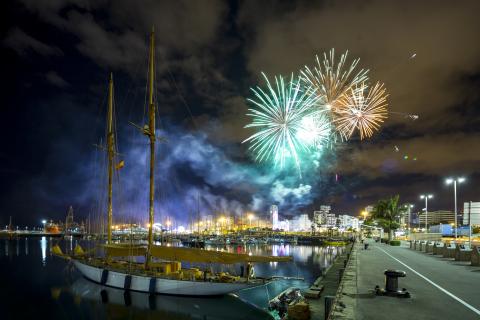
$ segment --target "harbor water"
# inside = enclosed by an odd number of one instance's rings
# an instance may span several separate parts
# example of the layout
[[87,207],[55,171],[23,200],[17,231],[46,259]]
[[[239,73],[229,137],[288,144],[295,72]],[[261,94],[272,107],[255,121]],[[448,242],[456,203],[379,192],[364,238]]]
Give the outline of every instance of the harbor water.
[[[221,297],[203,298],[168,296],[161,295],[153,296],[144,293],[128,292],[95,284],[83,278],[73,267],[71,263],[50,254],[50,248],[59,240],[46,237],[33,238],[0,239],[0,268],[1,276],[0,305],[1,319],[30,319],[39,318],[60,319],[214,319],[222,320],[235,319],[272,319],[267,310],[268,300],[289,287],[307,288],[320,273],[320,269],[328,267],[342,248],[284,244],[266,244],[230,245],[223,247],[206,247],[212,250],[220,250],[257,255],[292,256],[295,262],[255,264],[255,275],[265,277],[274,276],[294,278],[276,280],[266,285],[241,291],[234,294]],[[62,242],[63,246],[73,248],[78,240]]]

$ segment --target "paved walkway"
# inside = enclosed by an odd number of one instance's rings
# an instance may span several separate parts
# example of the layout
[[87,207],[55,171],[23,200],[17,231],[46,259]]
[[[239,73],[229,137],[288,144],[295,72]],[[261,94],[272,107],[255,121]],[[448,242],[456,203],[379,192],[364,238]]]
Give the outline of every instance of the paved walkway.
[[[401,247],[394,247],[383,244],[370,242],[369,250],[363,250],[361,245],[357,244],[356,253],[357,285],[353,314],[355,319],[366,319],[370,320],[381,319],[460,319],[464,320],[475,319],[480,319],[480,267],[473,267],[465,262],[458,262],[409,249],[405,244]],[[408,299],[391,297],[376,296],[372,293],[376,284],[384,288],[384,269],[396,269],[405,271],[407,274],[406,278],[399,278],[399,288],[406,288],[412,296]]]

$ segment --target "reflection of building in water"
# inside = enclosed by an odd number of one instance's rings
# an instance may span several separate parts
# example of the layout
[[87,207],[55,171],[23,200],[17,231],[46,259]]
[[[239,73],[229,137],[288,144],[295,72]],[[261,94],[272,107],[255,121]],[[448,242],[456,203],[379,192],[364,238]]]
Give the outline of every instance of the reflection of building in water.
[[42,258],[42,265],[45,266],[46,264],[46,257],[47,245],[47,241],[45,236],[44,235],[41,239],[40,243]]
[[27,256],[29,254],[28,247],[28,237],[25,237],[25,255]]
[[290,254],[290,245],[272,245],[272,256],[289,256]]

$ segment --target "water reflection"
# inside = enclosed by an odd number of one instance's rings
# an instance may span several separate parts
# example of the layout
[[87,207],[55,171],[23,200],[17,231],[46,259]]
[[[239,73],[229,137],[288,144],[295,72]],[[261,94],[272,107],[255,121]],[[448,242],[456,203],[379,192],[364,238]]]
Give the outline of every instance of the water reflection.
[[[95,244],[81,240],[62,240],[43,237],[41,238],[4,240],[3,246],[0,241],[0,272],[12,275],[9,283],[4,283],[6,289],[14,293],[8,298],[11,303],[23,303],[25,293],[17,288],[31,286],[33,282],[39,291],[31,293],[28,302],[40,308],[45,301],[45,289],[50,300],[56,302],[48,307],[68,313],[65,318],[81,318],[90,319],[111,318],[118,312],[124,315],[119,318],[178,319],[266,319],[265,312],[254,308],[267,309],[268,300],[287,288],[292,287],[307,288],[320,273],[320,269],[329,266],[334,258],[343,249],[334,247],[321,247],[301,245],[279,244],[266,245],[259,244],[217,246],[209,246],[208,249],[257,255],[294,256],[294,262],[262,263],[255,264],[255,275],[264,277],[277,276],[296,277],[300,279],[280,279],[263,286],[237,292],[238,299],[233,297],[208,299],[156,296],[153,300],[143,293],[124,294],[123,290],[102,287],[80,277],[77,271],[70,272],[72,268],[63,259],[47,257],[52,241],[60,243],[62,249],[72,249],[77,241],[86,249]],[[239,273],[240,265],[224,266],[224,271]],[[185,263],[184,268],[191,266]],[[2,256],[3,251],[8,258]]]
[[46,259],[47,245],[47,241],[45,236],[44,235],[41,239],[40,243],[41,249],[42,265],[45,266],[46,264]]
[[52,290],[52,297],[58,300],[63,292],[73,295],[78,304],[85,302],[108,306],[114,306],[119,314],[124,316],[131,315],[136,319],[142,318],[155,319],[194,319],[231,320],[268,319],[273,319],[268,313],[249,304],[244,302],[234,295],[227,295],[222,297],[208,298],[183,297],[159,295],[153,295],[137,292],[126,292],[123,290],[102,286],[94,283],[83,278],[79,278],[68,288],[63,289],[61,293],[56,290]]

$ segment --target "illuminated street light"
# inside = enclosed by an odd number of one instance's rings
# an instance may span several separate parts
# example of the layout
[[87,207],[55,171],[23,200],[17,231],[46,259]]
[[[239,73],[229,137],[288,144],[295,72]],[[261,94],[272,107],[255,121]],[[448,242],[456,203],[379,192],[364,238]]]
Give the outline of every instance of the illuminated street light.
[[454,187],[454,202],[455,214],[454,218],[455,224],[455,238],[457,238],[457,195],[456,190],[457,182],[460,183],[464,182],[466,178],[462,177],[457,177],[459,178],[450,178],[446,179],[446,184],[448,185],[452,183],[453,183]]
[[420,196],[421,199],[425,199],[425,233],[429,232],[428,231],[428,199],[434,198],[432,194],[425,194]]
[[368,213],[365,209],[364,212],[363,210],[361,214],[363,215],[364,219],[365,222],[367,215],[368,217]]
[[43,226],[43,230],[45,233],[45,226],[47,222],[46,220],[43,220],[41,221]]

